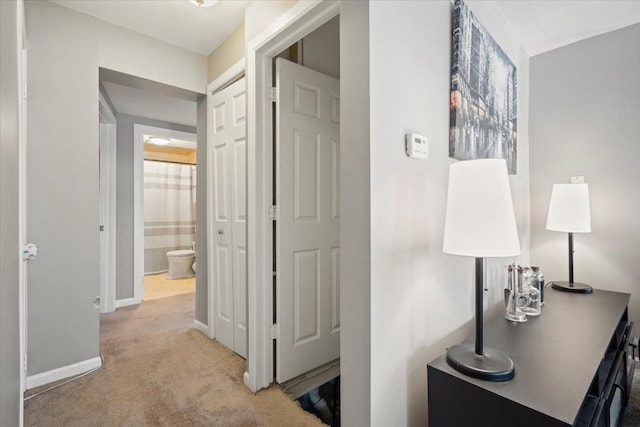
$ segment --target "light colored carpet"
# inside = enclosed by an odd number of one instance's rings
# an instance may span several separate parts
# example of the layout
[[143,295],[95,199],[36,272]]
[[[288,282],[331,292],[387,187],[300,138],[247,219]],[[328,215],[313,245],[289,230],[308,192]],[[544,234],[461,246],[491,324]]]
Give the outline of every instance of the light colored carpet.
[[160,274],[144,276],[144,295],[143,300],[147,301],[174,296],[182,294],[195,292],[195,277],[180,279],[166,280],[166,273],[162,273]]
[[636,427],[640,426],[640,361],[636,361],[636,367],[628,406],[625,410],[621,422],[620,427]]
[[101,334],[101,350],[105,359],[104,367],[94,373],[29,400],[25,403],[25,426],[305,426],[323,425],[318,419],[301,409],[296,402],[289,400],[279,387],[274,386],[254,394],[243,385],[244,359],[190,327],[193,321],[194,294],[186,294],[142,303],[138,306],[118,309],[115,313],[102,315]]

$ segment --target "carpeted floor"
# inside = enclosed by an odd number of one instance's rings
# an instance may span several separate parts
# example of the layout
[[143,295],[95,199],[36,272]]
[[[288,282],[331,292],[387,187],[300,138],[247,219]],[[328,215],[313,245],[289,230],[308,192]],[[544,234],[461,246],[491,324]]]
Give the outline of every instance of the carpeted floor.
[[[234,353],[191,328],[193,321],[194,293],[145,302],[137,307],[120,308],[114,313],[103,315],[101,325],[101,349],[105,362],[101,369],[89,375],[33,398],[25,402],[25,426],[287,426],[313,426],[322,425],[318,419],[303,410],[276,386],[253,394],[242,383],[245,361]],[[27,392],[27,396],[41,390],[35,389]]]
[[640,426],[640,366],[638,361],[636,361],[636,366],[630,399],[629,403],[625,411],[621,421],[620,427],[636,427]]
[[150,301],[155,299],[164,298],[187,293],[195,292],[195,277],[180,279],[176,279],[170,280],[166,279],[167,273],[160,273],[162,274],[146,275],[144,277],[144,301]]

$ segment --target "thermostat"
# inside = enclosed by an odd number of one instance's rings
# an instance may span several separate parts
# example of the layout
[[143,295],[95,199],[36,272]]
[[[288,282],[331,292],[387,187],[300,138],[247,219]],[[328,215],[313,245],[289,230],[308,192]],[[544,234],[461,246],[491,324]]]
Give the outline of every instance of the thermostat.
[[410,133],[405,135],[405,146],[407,155],[411,158],[416,159],[426,159],[428,156],[428,140],[425,136],[415,133]]

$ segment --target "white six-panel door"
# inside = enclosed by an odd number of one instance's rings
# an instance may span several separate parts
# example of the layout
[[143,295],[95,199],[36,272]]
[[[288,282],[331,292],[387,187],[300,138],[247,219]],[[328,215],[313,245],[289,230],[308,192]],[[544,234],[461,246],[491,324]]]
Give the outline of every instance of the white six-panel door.
[[213,271],[208,272],[215,280],[214,311],[215,337],[219,342],[246,358],[247,344],[246,321],[246,267],[246,160],[245,79],[243,78],[212,96],[210,110],[212,127],[208,159],[212,180],[209,184],[213,187],[210,215],[213,219],[208,223],[213,226],[210,235],[214,236],[209,248],[212,261]]
[[340,212],[339,199],[339,119],[340,113],[339,80],[279,58],[276,62],[277,98],[276,121],[276,199],[279,215],[276,225],[276,313],[279,335],[276,344],[276,380],[283,382],[339,358],[340,304],[340,258],[339,235]]

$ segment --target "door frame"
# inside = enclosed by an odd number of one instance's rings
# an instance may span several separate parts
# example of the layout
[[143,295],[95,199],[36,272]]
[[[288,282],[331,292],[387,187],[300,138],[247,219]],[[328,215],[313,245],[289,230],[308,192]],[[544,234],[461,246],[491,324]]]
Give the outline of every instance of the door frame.
[[[24,0],[17,0],[17,7],[16,28],[18,44],[17,48],[18,54],[18,140],[18,222],[18,250],[22,252],[27,242],[27,156],[27,95],[23,90],[27,85],[27,50],[26,13]],[[19,314],[19,366],[20,374],[19,379],[20,393],[19,424],[23,426],[24,416],[23,394],[26,390],[27,372],[27,308],[27,286],[26,263],[21,257],[19,261],[18,272]]]
[[134,281],[133,294],[133,298],[116,301],[116,307],[139,304],[141,303],[144,295],[144,136],[146,134],[151,134],[162,137],[168,138],[172,138],[195,142],[197,141],[197,137],[195,133],[186,132],[134,123],[134,147],[133,151],[134,171],[134,240],[133,248],[134,252],[134,266],[133,277]]
[[274,345],[270,330],[273,320],[273,242],[272,221],[268,214],[273,198],[273,126],[273,116],[271,94],[273,72],[272,61],[276,55],[339,14],[341,2],[315,0],[295,3],[285,14],[250,41],[247,48],[247,141],[247,247],[248,255],[247,290],[248,304],[247,308],[248,354],[244,384],[253,391],[268,387],[274,380]]
[[231,84],[240,77],[245,74],[245,60],[243,57],[207,86],[207,142],[206,147],[207,169],[206,174],[207,178],[207,206],[206,208],[207,214],[206,224],[207,230],[207,322],[206,334],[210,339],[215,339],[215,292],[217,288],[217,284],[215,280],[215,263],[213,247],[213,243],[215,240],[213,221],[213,217],[209,214],[213,211],[213,203],[214,189],[212,184],[213,180],[213,171],[212,150],[210,150],[210,145],[213,140],[213,122],[212,113],[213,105],[211,101],[213,95]]
[[100,257],[105,264],[104,275],[100,280],[100,313],[107,313],[115,311],[116,307],[115,289],[116,273],[116,182],[117,175],[116,168],[117,133],[116,128],[117,119],[109,104],[100,90],[99,94],[100,142],[100,207],[101,219],[105,222],[100,225],[105,227],[104,243],[101,239]]

